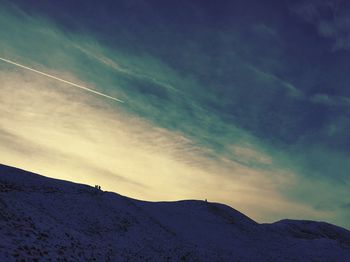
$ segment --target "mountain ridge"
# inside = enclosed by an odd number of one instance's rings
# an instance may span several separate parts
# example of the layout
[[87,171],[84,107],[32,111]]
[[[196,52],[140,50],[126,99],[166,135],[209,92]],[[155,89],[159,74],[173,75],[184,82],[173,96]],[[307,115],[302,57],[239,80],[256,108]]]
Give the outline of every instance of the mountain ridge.
[[184,200],[173,202],[150,202],[133,199],[115,193],[102,191],[90,186],[46,177],[10,166],[0,165],[0,261],[95,261],[267,261],[350,261],[350,231],[328,223],[303,220],[282,220],[269,224],[260,224],[227,205],[197,200]]

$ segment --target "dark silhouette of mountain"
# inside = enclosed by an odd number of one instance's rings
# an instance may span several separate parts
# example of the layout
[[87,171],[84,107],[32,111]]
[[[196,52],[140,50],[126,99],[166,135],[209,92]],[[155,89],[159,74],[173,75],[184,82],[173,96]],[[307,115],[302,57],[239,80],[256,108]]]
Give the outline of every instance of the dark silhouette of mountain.
[[102,191],[90,186],[49,178],[11,167],[0,165],[0,261],[75,261],[350,261],[350,231],[324,222],[285,220],[270,224],[259,224],[231,207],[221,204],[195,200],[171,202],[148,202],[132,199],[115,193]]

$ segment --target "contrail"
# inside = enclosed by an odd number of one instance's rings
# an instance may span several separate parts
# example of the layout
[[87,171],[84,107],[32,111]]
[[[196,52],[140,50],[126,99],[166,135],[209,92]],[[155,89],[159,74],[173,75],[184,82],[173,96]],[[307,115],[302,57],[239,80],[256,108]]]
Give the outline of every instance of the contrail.
[[0,57],[0,60],[6,62],[24,69],[26,69],[44,76],[57,80],[62,82],[79,88],[92,93],[108,98],[114,100],[118,102],[124,103],[124,101],[114,97],[104,94],[89,88],[74,83],[57,77],[40,71],[34,69],[20,64],[10,60],[3,58]]

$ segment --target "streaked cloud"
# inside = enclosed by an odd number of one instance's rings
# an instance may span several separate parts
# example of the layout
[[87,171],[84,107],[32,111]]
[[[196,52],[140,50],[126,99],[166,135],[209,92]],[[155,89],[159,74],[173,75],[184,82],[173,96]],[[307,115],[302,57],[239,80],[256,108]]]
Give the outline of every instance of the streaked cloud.
[[[277,171],[273,174],[226,159],[212,158],[212,153],[198,146],[178,133],[155,127],[137,117],[131,115],[120,108],[114,108],[105,105],[103,101],[74,89],[67,90],[62,84],[44,79],[29,73],[7,72],[0,75],[3,84],[1,90],[2,103],[0,107],[2,135],[7,140],[1,140],[2,160],[6,163],[48,175],[53,177],[91,184],[101,184],[104,189],[111,190],[134,197],[156,200],[172,200],[184,198],[208,198],[213,201],[224,201],[245,210],[258,218],[262,215],[252,210],[256,208],[262,210],[271,201],[279,205],[288,204],[278,192],[278,188],[288,182],[287,176],[282,176],[277,184],[274,177],[279,175]],[[266,162],[267,156],[254,150],[235,146],[235,151],[241,158]],[[260,202],[255,198],[264,198]],[[232,194],[237,196],[232,199]]]
[[[261,221],[270,221],[286,217],[334,221],[342,225],[348,225],[350,211],[340,207],[347,204],[349,179],[345,170],[349,170],[347,148],[349,121],[347,115],[346,79],[341,65],[327,66],[314,59],[322,52],[312,44],[306,45],[310,39],[284,20],[284,24],[252,15],[251,21],[240,21],[240,16],[230,16],[225,27],[220,26],[221,17],[209,28],[205,22],[209,14],[189,2],[189,10],[197,10],[186,30],[180,24],[157,24],[164,31],[157,31],[151,26],[138,24],[138,32],[128,30],[135,22],[132,17],[121,17],[115,34],[108,34],[107,40],[98,33],[64,26],[52,18],[27,13],[16,7],[8,7],[0,10],[0,55],[74,83],[126,100],[125,104],[114,103],[20,69],[0,62],[0,148],[3,162],[54,177],[90,184],[100,184],[103,188],[134,197],[152,200],[171,200],[187,198],[207,199],[227,203]],[[144,2],[155,21],[163,21],[151,4]],[[227,6],[228,11],[237,12],[241,9]],[[283,30],[286,23],[294,30]],[[106,33],[113,26],[105,24]],[[67,21],[71,21],[69,12],[67,8]],[[78,13],[75,21],[82,21]],[[340,77],[345,82],[333,80]],[[145,15],[142,8],[138,14]]]
[[322,104],[328,106],[350,106],[350,98],[348,97],[344,97],[332,96],[325,94],[314,94],[310,99],[312,102]]

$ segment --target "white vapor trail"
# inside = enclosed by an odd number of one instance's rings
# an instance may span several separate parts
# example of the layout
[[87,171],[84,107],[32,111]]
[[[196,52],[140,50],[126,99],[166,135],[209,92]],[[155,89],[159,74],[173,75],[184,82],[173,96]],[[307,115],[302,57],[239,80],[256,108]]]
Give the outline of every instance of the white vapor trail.
[[62,82],[79,88],[92,93],[108,98],[114,100],[118,102],[124,103],[124,101],[119,99],[102,93],[86,87],[74,83],[57,77],[40,71],[34,69],[7,59],[3,58],[0,57],[0,60],[11,64],[19,67],[39,74],[45,76]]

